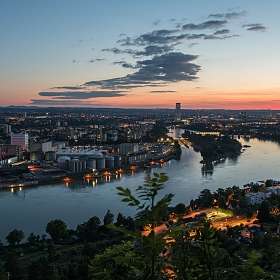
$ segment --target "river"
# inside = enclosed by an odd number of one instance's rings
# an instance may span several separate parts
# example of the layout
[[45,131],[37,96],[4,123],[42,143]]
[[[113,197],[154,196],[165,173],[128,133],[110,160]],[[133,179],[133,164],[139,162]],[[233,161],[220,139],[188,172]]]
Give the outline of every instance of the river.
[[[126,215],[133,214],[132,209],[123,204],[116,193],[116,186],[124,186],[132,189],[142,184],[146,175],[144,172],[140,171],[132,176],[124,176],[120,179],[105,183],[96,185],[78,182],[67,187],[63,183],[26,189],[17,192],[5,191],[0,191],[0,238],[3,241],[8,232],[16,228],[24,231],[26,235],[32,232],[43,235],[47,221],[57,218],[64,220],[70,227],[74,228],[78,224],[95,215],[102,218],[108,209],[115,213],[121,212]],[[276,143],[254,139],[247,141],[240,139],[241,143],[252,146],[242,153],[238,159],[234,160],[228,160],[214,167],[213,173],[206,175],[202,171],[200,162],[201,158],[200,154],[195,152],[191,149],[183,148],[180,161],[173,160],[167,163],[161,168],[158,171],[167,173],[170,178],[163,193],[175,193],[174,204],[178,202],[188,203],[192,198],[196,198],[200,191],[205,188],[215,190],[220,187],[224,187],[236,185],[240,186],[252,181],[256,181],[269,178],[280,179],[280,146]]]

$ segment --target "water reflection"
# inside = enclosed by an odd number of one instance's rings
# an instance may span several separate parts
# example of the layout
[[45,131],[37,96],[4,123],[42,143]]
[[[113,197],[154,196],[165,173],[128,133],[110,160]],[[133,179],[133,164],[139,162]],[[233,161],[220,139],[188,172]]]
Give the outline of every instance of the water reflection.
[[214,166],[212,162],[204,164],[202,164],[201,171],[201,172],[203,176],[212,176],[214,171]]
[[201,190],[205,188],[212,190],[237,185],[242,185],[252,181],[257,181],[270,178],[279,179],[280,163],[279,159],[280,153],[280,148],[278,144],[271,142],[266,142],[251,138],[248,143],[242,138],[241,143],[252,146],[244,151],[238,159],[231,159],[214,166],[214,172],[208,165],[207,169],[200,164],[201,156],[191,149],[183,148],[180,161],[172,160],[151,170],[131,172],[127,174],[112,175],[110,181],[106,182],[104,177],[89,181],[75,180],[66,187],[64,183],[43,186],[21,190],[17,189],[0,192],[0,239],[4,239],[8,232],[15,228],[24,230],[27,236],[30,232],[44,233],[45,227],[49,220],[58,218],[64,220],[71,228],[95,215],[102,218],[109,208],[114,214],[121,212],[126,215],[133,215],[132,209],[121,203],[116,191],[117,186],[127,187],[134,191],[136,187],[142,184],[148,173],[155,171],[167,172],[169,180],[163,193],[175,193],[174,204],[181,202],[188,203],[191,199],[196,198]]

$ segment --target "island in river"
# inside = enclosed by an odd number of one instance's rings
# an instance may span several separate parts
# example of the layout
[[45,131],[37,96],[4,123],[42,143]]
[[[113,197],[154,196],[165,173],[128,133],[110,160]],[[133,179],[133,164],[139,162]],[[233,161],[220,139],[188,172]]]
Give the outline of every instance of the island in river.
[[242,146],[239,141],[228,136],[201,135],[199,134],[189,132],[185,132],[183,136],[187,138],[191,143],[195,151],[200,152],[202,157],[201,163],[208,164],[213,162],[217,162],[229,158],[237,158],[241,154]]

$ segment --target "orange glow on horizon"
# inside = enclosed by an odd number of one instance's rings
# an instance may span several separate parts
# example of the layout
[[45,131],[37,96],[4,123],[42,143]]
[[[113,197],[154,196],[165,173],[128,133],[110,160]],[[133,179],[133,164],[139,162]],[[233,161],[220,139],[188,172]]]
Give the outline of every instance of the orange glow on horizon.
[[[118,97],[89,99],[90,100],[83,100],[80,105],[77,102],[77,107],[83,106],[104,107],[144,108],[174,108],[175,102],[181,102],[183,108],[196,109],[270,109],[275,110],[280,109],[280,97],[279,99],[280,88],[251,90],[247,89],[233,90],[218,90],[201,87],[194,88],[187,85],[178,85],[166,87],[166,89],[177,91],[172,93],[168,92],[156,93],[152,92],[152,89],[145,88],[145,91],[136,88],[125,96]],[[1,106],[18,105],[32,105],[30,101],[32,99],[44,99],[32,91],[27,92],[22,92],[22,96],[16,97],[14,92],[0,97],[0,102]],[[62,105],[57,106],[62,107]]]

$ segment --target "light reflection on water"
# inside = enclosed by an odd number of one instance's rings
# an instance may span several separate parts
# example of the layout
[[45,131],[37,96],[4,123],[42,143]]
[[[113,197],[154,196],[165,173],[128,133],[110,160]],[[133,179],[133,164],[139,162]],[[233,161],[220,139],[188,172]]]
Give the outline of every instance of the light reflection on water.
[[[0,192],[0,238],[3,240],[7,233],[14,228],[22,229],[27,233],[34,232],[39,233],[43,233],[46,225],[49,220],[56,218],[63,219],[70,227],[74,227],[78,224],[95,215],[103,217],[107,209],[111,209],[114,213],[121,212],[127,215],[133,214],[132,209],[121,203],[119,198],[116,193],[116,187],[121,185],[132,189],[143,183],[146,173],[142,172],[138,172],[133,175],[128,176],[124,175],[116,179],[109,179],[107,183],[100,184],[95,181],[85,182],[75,182],[67,187],[62,183],[60,184],[44,186],[30,189],[24,189],[19,192]],[[279,159],[280,153],[280,147],[277,143],[259,141],[254,139],[246,143],[242,140],[243,143],[251,146],[238,158],[234,160],[228,160],[214,167],[213,174],[205,176],[202,173],[200,161],[201,159],[200,154],[195,152],[191,149],[184,148],[182,152],[182,156],[180,161],[173,160],[165,164],[159,171],[168,173],[170,179],[164,191],[166,193],[171,192],[175,194],[174,203],[179,202],[187,202],[196,197],[202,189],[206,188],[214,190],[220,187],[225,187],[235,185],[242,185],[249,182],[261,180],[269,178],[279,179],[280,163]]]

